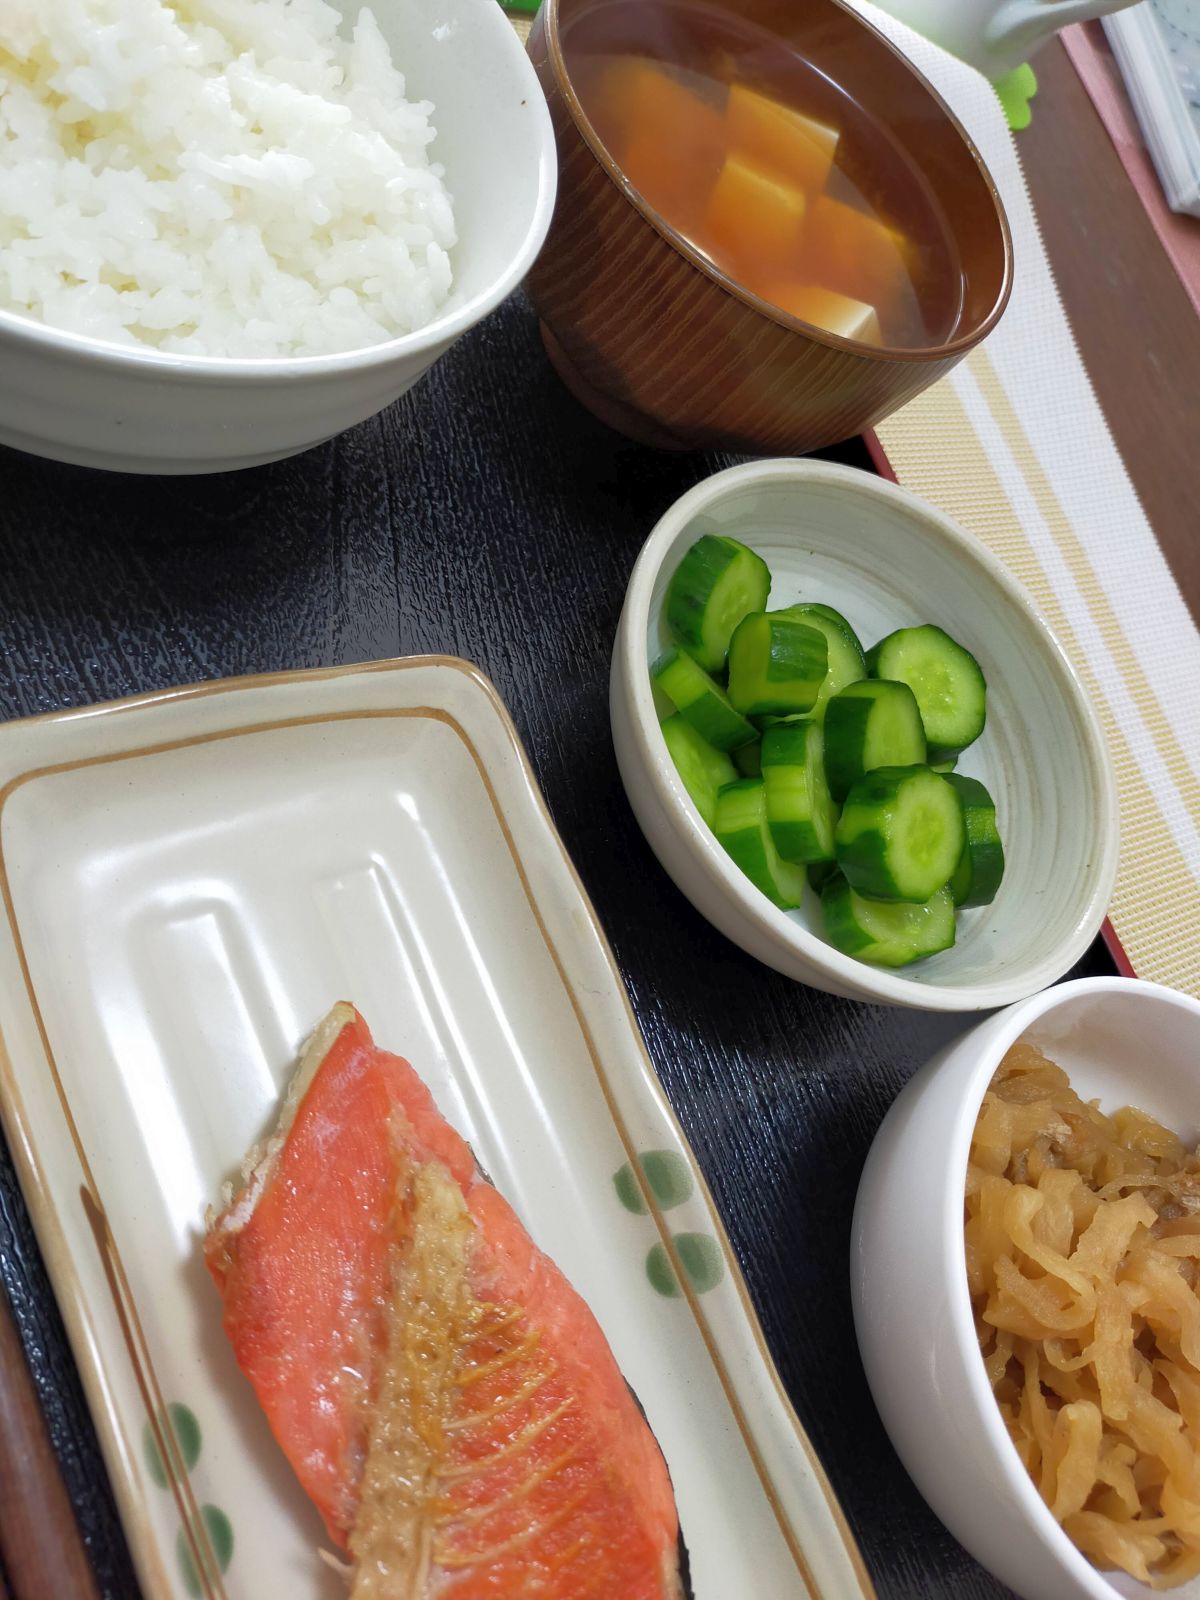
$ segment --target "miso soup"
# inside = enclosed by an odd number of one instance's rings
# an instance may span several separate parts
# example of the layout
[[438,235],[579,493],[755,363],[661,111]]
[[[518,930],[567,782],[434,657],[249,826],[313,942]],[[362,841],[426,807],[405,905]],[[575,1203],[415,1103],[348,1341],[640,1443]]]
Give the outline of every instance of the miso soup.
[[882,124],[787,42],[741,17],[694,0],[607,0],[578,15],[563,34],[564,59],[572,84],[594,129],[635,188],[668,225],[725,275],[787,313],[830,332],[878,346],[909,350],[938,345],[952,335],[962,310],[962,272],[949,226],[928,183]]

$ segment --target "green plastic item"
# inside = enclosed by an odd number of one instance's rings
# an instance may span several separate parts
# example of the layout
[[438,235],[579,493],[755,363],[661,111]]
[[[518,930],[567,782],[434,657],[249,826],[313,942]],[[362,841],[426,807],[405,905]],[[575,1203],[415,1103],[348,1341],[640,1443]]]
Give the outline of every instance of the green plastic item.
[[994,82],[993,86],[999,98],[1010,128],[1019,132],[1030,125],[1033,113],[1030,102],[1037,92],[1038,84],[1036,76],[1029,64],[1025,63]]

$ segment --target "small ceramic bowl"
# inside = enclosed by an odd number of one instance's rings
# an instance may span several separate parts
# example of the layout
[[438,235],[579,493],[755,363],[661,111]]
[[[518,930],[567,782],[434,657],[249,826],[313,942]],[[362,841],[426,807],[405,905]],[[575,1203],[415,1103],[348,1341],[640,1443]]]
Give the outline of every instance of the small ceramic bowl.
[[[1009,1046],[1024,1037],[1066,1070],[1076,1091],[1108,1111],[1133,1103],[1194,1144],[1200,1133],[1197,1080],[1200,1057],[1200,1002],[1138,979],[1096,978],[1062,984],[983,1022],[931,1060],[903,1089],[878,1131],[861,1179],[853,1224],[852,1289],[858,1339],[872,1393],[895,1448],[924,1497],[964,1547],[1025,1600],[1148,1600],[1153,1591],[1127,1576],[1100,1573],[1081,1555],[1055,1521],[1015,1452],[991,1393],[976,1339],[967,1285],[963,1233],[965,1175],[972,1132],[987,1085]],[[1196,1600],[1200,1585],[1196,1580],[1174,1592]]]
[[553,136],[543,96],[513,29],[494,0],[378,0],[374,12],[413,93],[434,101],[435,157],[445,165],[460,241],[451,254],[456,283],[446,305],[432,323],[415,333],[344,354],[274,359],[194,357],[123,346],[67,333],[0,309],[0,442],[43,456],[89,466],[144,473],[203,473],[251,466],[300,452],[373,415],[410,389],[451,344],[501,302],[521,280],[542,243],[553,210],[556,176]]
[[[1118,827],[1114,780],[1096,719],[1068,659],[1024,591],[973,537],[914,495],[866,472],[816,460],[781,460],[736,467],[703,481],[668,510],[646,541],[630,578],[612,658],[610,708],[615,750],[627,794],[647,840],[674,881],[701,913],[750,954],[803,983],[851,998],[940,1010],[988,1009],[1031,994],[1056,980],[1080,957],[1101,926],[1116,872]],[[781,912],[736,868],[698,814],[674,768],[661,734],[648,668],[670,641],[662,611],[668,582],[686,549],[705,531],[727,533],[760,552],[773,573],[772,609],[804,599],[826,602],[845,614],[867,647],[897,627],[930,622],[942,626],[979,659],[989,686],[985,734],[963,756],[957,769],[984,782],[995,799],[1007,860],[1004,880],[994,904],[960,913],[956,947],[900,971],[873,968],[824,943],[820,905],[810,889],[799,911]]]
[[563,46],[564,32],[598,0],[543,0],[528,46],[550,107],[558,148],[559,194],[552,228],[528,282],[551,360],[577,398],[604,421],[644,443],[672,448],[725,447],[756,453],[799,454],[854,435],[883,418],[943,375],[995,326],[1009,298],[1013,267],[1009,228],[995,186],[965,131],[930,85],[879,32],[837,0],[807,0],[802,6],[774,0],[708,0],[704,12],[728,12],[779,37],[882,124],[931,192],[950,228],[962,267],[964,299],[961,317],[943,344],[908,351],[882,349],[821,330],[775,308],[719,270],[641,196],[598,135],[573,88]]

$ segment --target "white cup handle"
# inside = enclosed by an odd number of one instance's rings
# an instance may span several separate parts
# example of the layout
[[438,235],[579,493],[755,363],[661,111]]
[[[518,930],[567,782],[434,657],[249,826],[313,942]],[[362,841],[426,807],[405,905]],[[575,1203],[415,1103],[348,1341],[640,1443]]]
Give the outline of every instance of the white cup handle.
[[994,14],[987,28],[988,42],[992,47],[1022,41],[1032,47],[1040,38],[1072,23],[1091,19],[1120,10],[1136,2],[1136,0],[1007,0]]

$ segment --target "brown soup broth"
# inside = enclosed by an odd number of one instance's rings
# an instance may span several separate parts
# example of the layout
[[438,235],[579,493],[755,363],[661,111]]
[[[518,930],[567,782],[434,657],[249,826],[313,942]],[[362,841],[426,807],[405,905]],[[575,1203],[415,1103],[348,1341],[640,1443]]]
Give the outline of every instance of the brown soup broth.
[[[789,43],[746,19],[696,0],[602,0],[573,18],[562,39],[565,66],[581,105],[607,150],[641,194],[689,244],[739,284],[806,321],[896,350],[938,346],[952,336],[963,309],[962,270],[951,229],[929,184],[894,138],[867,110]],[[836,133],[836,151],[824,171],[802,172],[772,151],[769,171],[754,151],[740,151],[730,120],[732,99],[739,96],[777,125],[795,112]],[[838,296],[863,314],[853,323]],[[829,293],[841,311],[828,314]]]

